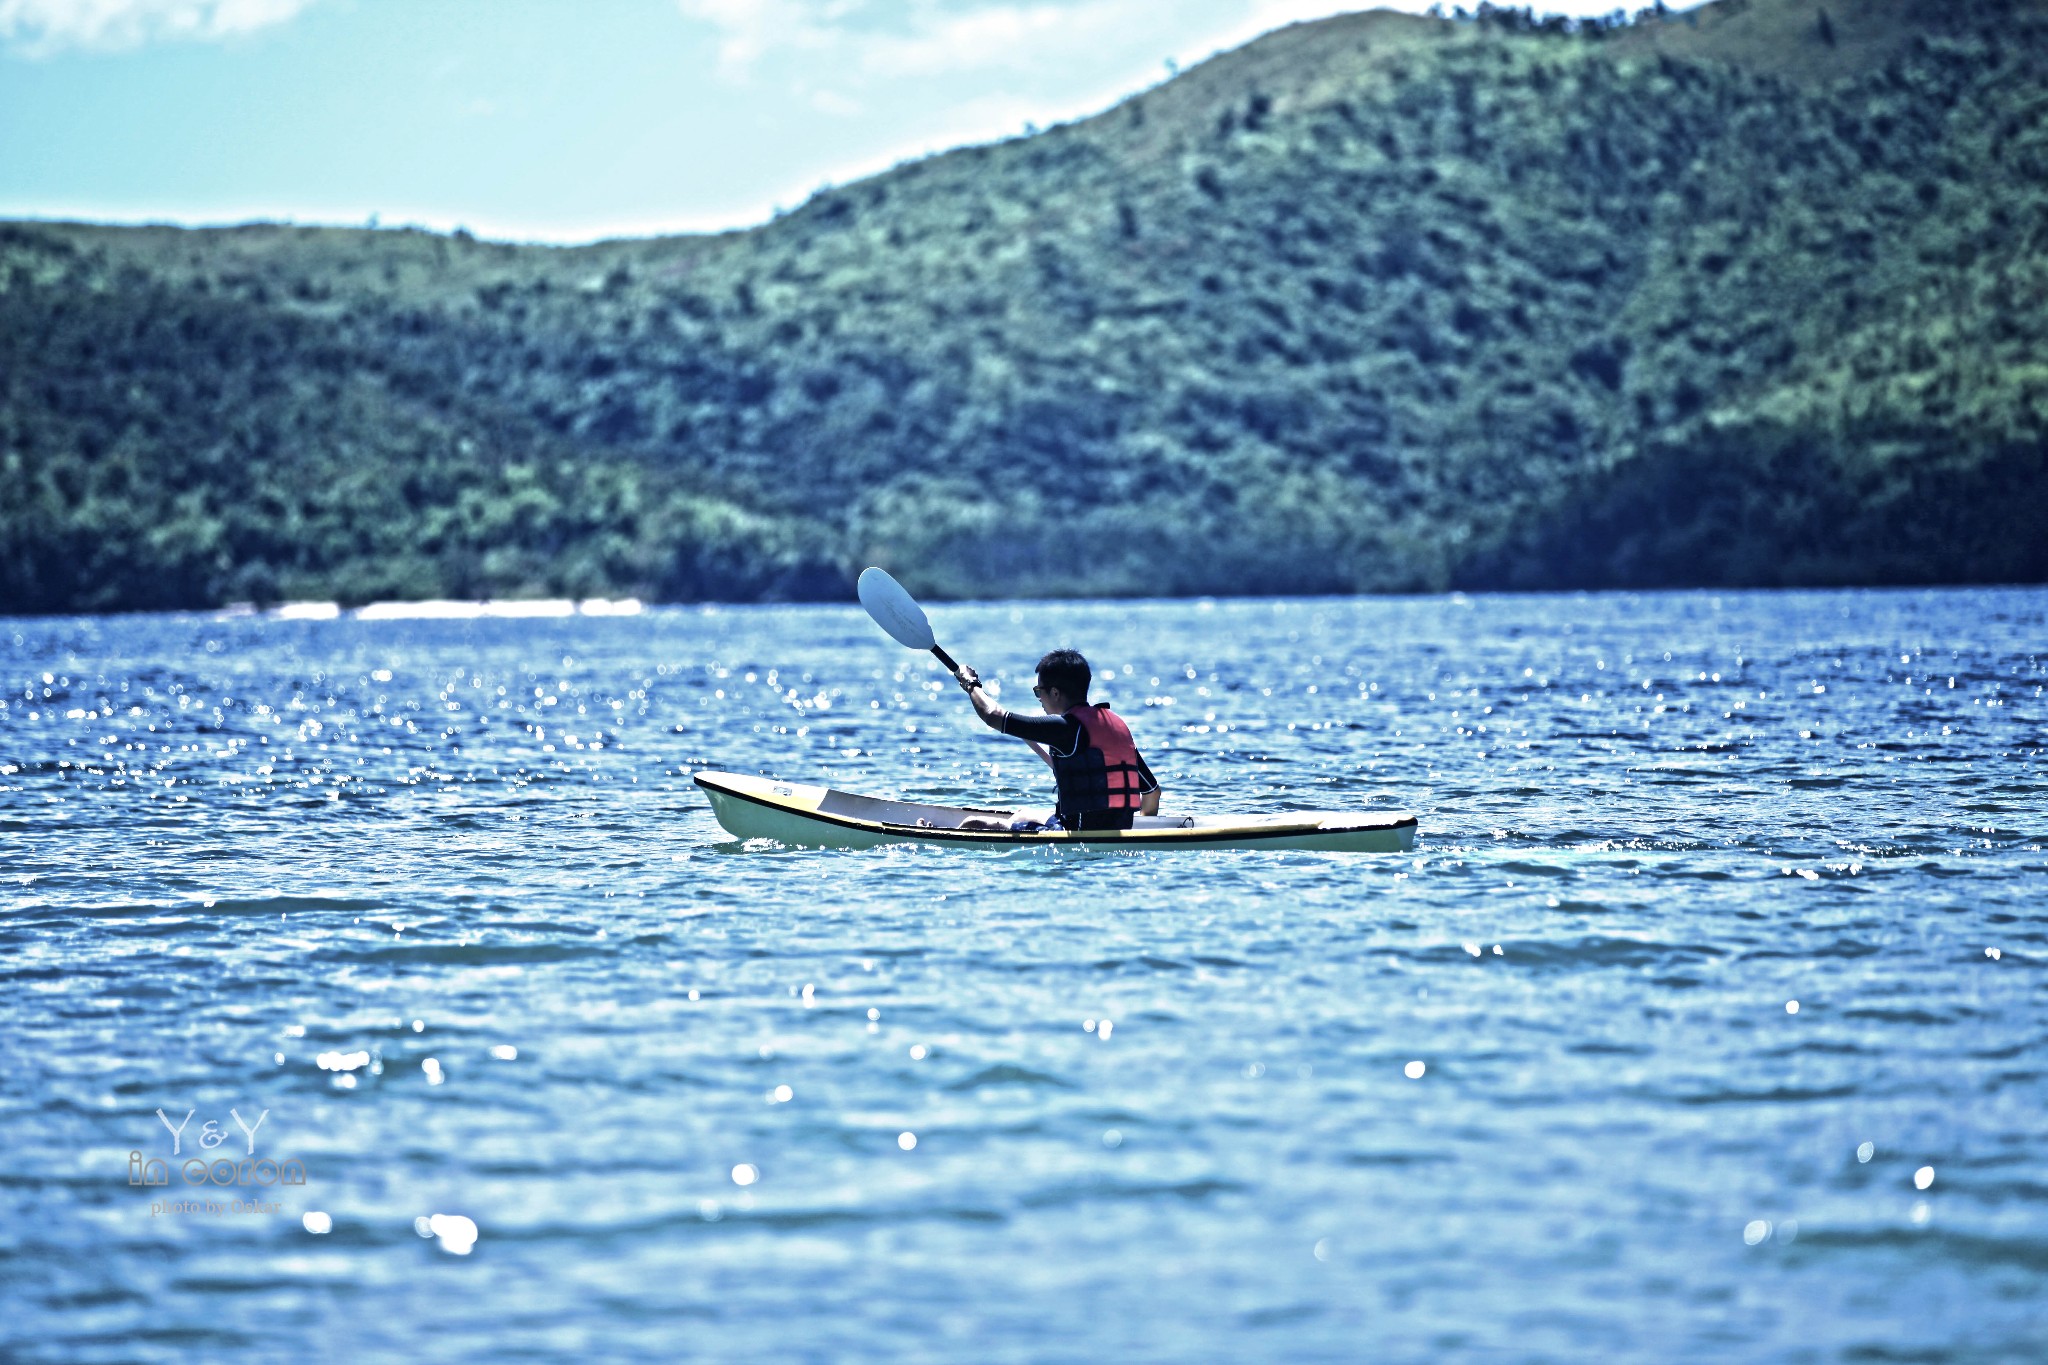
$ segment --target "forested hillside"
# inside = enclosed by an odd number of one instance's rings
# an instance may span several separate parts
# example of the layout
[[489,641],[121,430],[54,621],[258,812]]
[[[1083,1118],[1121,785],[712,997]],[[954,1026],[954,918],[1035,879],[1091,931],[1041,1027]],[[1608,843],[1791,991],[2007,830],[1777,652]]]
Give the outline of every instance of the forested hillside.
[[869,561],[927,592],[984,595],[2041,580],[2048,577],[2048,0],[1724,0],[1619,26],[1358,14],[1282,30],[1083,122],[898,167],[746,232],[546,249],[403,231],[253,227],[200,231],[0,223],[0,611],[94,610],[295,598],[633,594],[656,599],[840,596]]

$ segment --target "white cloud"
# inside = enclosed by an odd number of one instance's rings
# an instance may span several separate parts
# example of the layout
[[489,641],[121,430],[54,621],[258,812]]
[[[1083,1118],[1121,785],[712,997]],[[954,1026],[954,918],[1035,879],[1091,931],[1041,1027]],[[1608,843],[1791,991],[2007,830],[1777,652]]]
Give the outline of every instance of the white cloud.
[[826,89],[812,92],[809,97],[810,107],[819,112],[835,118],[848,118],[857,116],[864,112],[864,106],[858,102],[833,90]]
[[884,0],[676,0],[680,12],[719,31],[720,75],[743,82],[767,56],[788,52],[822,58],[842,73],[882,80],[999,68],[1019,69],[1069,56],[1079,47],[1140,39],[1159,28],[1156,0],[1035,0],[970,4],[925,0],[889,3]]
[[687,17],[707,24],[720,31],[719,58],[720,73],[728,79],[744,80],[764,55],[777,48],[815,51],[835,45],[835,22],[859,7],[859,0],[677,0],[678,8]]
[[864,44],[859,56],[864,71],[881,76],[923,75],[1001,65],[1023,65],[1055,49],[1067,49],[1131,6],[1119,0],[1099,0],[1071,6],[1054,4],[1016,5],[1004,4],[942,16],[925,10],[909,33],[877,36]]
[[30,56],[44,56],[69,48],[103,51],[128,49],[156,40],[222,40],[288,21],[314,0],[0,0],[0,41]]

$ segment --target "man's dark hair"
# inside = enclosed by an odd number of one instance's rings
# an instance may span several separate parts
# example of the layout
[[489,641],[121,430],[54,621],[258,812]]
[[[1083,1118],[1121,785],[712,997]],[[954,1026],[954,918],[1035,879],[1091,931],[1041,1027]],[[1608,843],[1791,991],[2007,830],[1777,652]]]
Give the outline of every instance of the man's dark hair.
[[1038,661],[1036,671],[1041,685],[1057,689],[1071,702],[1077,704],[1086,703],[1093,672],[1084,657],[1076,650],[1061,648],[1049,652]]

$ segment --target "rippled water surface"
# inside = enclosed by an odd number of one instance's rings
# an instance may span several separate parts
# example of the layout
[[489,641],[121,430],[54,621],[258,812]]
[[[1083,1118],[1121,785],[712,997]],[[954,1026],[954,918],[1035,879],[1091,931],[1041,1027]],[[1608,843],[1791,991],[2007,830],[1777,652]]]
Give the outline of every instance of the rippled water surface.
[[818,852],[730,842],[688,778],[708,766],[930,799],[1041,796],[1047,781],[1028,751],[981,728],[933,662],[893,645],[854,608],[674,609],[620,618],[412,620],[163,617],[0,621],[0,1304],[0,1359],[40,1361],[239,1359],[979,1359],[2028,1360],[2048,1357],[2048,772],[2048,590],[940,606],[940,639],[1022,700],[1036,654],[1064,642],[1088,652],[1168,789],[1168,810],[1408,807],[1424,830],[1413,855]]

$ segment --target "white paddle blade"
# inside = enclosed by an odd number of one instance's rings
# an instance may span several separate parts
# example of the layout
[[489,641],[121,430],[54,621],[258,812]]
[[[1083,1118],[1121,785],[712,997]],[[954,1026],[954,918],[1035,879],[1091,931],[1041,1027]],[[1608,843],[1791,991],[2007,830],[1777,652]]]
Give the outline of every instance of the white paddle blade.
[[931,650],[935,643],[935,637],[925,613],[892,576],[878,567],[868,567],[859,575],[857,592],[862,605],[881,628],[899,643],[912,649]]

